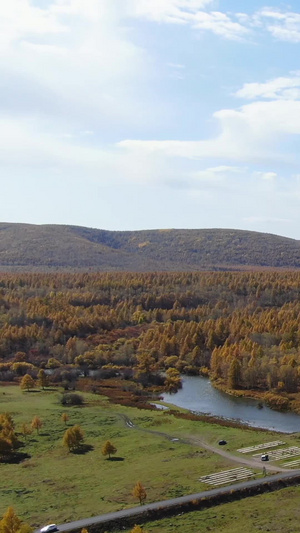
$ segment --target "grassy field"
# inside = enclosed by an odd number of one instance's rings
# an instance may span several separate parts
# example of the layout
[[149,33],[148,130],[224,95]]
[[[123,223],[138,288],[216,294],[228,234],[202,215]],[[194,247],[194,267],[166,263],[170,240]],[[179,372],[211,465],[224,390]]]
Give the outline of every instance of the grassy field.
[[[278,439],[284,440],[290,445],[299,443],[299,436],[283,436],[275,433],[227,427],[177,418],[163,411],[149,411],[109,404],[103,396],[81,393],[86,401],[83,407],[63,407],[60,402],[62,391],[58,389],[51,391],[22,392],[17,386],[0,387],[0,413],[9,412],[14,417],[17,433],[23,423],[30,423],[36,414],[43,420],[43,426],[39,434],[32,433],[19,451],[30,456],[18,464],[1,464],[0,516],[11,504],[20,517],[35,527],[51,522],[60,523],[138,505],[131,493],[136,482],[140,480],[147,489],[147,502],[156,501],[204,490],[209,488],[198,481],[200,476],[237,466],[226,459],[198,447],[180,442],[173,442],[160,435],[129,428],[124,423],[124,414],[142,429],[166,433],[172,436],[184,437],[197,436],[215,445],[222,437],[228,441],[227,449],[233,452],[240,447]],[[92,448],[84,454],[72,454],[61,444],[65,429],[79,423],[85,434],[85,443]],[[101,447],[108,438],[117,447],[117,454],[111,462],[102,456]],[[69,420],[66,427],[60,418],[63,412],[68,412]],[[153,524],[153,531],[172,531],[176,529],[161,529]],[[209,513],[220,515],[218,510]],[[184,519],[193,519],[191,514]],[[197,531],[197,529],[186,529],[186,531]]]
[[[214,508],[186,514],[144,524],[144,531],[151,533],[205,533],[209,532],[228,533],[259,533],[263,532],[280,533],[296,533],[300,531],[300,509],[299,505],[300,491],[300,487],[294,488],[287,488],[277,492],[253,497],[241,501],[219,505]],[[130,529],[125,532],[130,533]]]

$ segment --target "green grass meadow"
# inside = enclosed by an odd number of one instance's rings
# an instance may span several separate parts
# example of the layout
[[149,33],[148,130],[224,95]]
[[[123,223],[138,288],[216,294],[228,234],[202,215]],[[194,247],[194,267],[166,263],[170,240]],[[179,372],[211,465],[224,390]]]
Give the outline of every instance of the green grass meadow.
[[[24,443],[19,452],[29,454],[28,458],[17,464],[0,464],[1,483],[0,488],[0,516],[11,504],[19,516],[34,527],[51,522],[61,523],[134,506],[138,503],[131,494],[133,487],[139,479],[147,489],[147,502],[158,501],[211,488],[198,482],[200,476],[238,466],[228,460],[194,445],[171,441],[161,435],[128,428],[121,415],[127,415],[139,428],[164,433],[181,438],[196,437],[217,445],[218,439],[225,438],[228,442],[227,449],[233,452],[239,447],[280,439],[284,440],[290,445],[299,443],[298,435],[284,436],[275,433],[228,427],[177,418],[163,411],[140,410],[111,404],[103,397],[82,392],[85,402],[83,407],[65,407],[60,404],[62,390],[25,392],[14,386],[0,387],[0,413],[9,412],[13,416],[18,434],[22,423],[30,423],[34,416],[39,416],[44,423],[39,434],[33,432]],[[65,430],[75,424],[79,424],[85,433],[85,443],[92,448],[84,454],[69,453],[62,443]],[[109,461],[101,454],[101,448],[106,440],[110,440],[118,448],[114,460]],[[193,520],[198,513],[192,513],[183,517],[169,519],[170,524],[182,520]],[[161,529],[154,524],[149,530],[167,532],[176,530],[166,523],[165,529]],[[219,508],[201,512],[202,518],[208,513],[219,515]],[[70,416],[66,427],[60,418],[65,411]],[[187,529],[181,531],[209,531],[209,529]],[[231,504],[235,507],[245,502]],[[244,504],[250,505],[252,498]]]
[[[236,502],[223,504],[213,508],[189,513],[182,515],[143,524],[144,531],[150,533],[205,533],[209,532],[228,533],[300,533],[300,508],[299,504],[300,494],[300,487],[285,488],[277,492],[252,497]],[[125,532],[130,532],[130,529]]]

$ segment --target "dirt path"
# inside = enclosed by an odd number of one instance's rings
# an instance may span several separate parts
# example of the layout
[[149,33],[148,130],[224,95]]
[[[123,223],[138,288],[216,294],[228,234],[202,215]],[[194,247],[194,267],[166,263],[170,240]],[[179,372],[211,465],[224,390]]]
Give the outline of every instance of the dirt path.
[[264,465],[267,472],[288,472],[293,471],[290,469],[273,465],[267,462],[262,463],[260,459],[248,456],[236,456],[222,448],[218,448],[211,445],[195,437],[189,437],[186,441],[192,444],[200,446],[229,460],[240,464],[249,466],[253,467],[257,469],[262,469]]
[[266,468],[266,473],[285,472],[290,472],[294,470],[282,467],[273,465],[267,462],[262,463],[259,458],[239,456],[234,455],[220,447],[215,447],[196,437],[190,435],[183,438],[175,435],[171,435],[159,431],[142,428],[132,422],[132,420],[127,416],[123,414],[119,414],[120,418],[124,421],[125,425],[130,429],[135,429],[140,431],[157,435],[172,441],[178,441],[200,447],[222,456],[232,462],[242,465],[246,465],[256,469]]

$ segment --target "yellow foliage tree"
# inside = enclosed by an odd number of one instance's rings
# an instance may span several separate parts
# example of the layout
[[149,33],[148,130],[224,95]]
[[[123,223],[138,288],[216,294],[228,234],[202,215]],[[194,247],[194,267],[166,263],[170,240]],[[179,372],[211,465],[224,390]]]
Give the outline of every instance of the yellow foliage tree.
[[63,438],[63,444],[69,448],[69,452],[75,450],[79,448],[84,439],[84,435],[82,430],[79,425],[75,425],[67,430],[66,431]]
[[115,454],[117,452],[117,448],[109,441],[106,441],[102,448],[102,454],[105,456],[109,455],[108,456],[109,460],[111,457],[111,455]]
[[0,431],[5,431],[3,430],[10,431],[14,430],[14,422],[12,416],[8,413],[0,413]]
[[22,390],[26,390],[25,389],[28,391],[33,388],[34,388],[35,384],[34,380],[33,379],[29,374],[25,374],[22,379],[20,383],[20,386]]
[[63,413],[61,416],[61,418],[65,425],[66,425],[68,420],[69,420],[69,415],[67,413]]
[[178,370],[174,368],[169,368],[166,370],[165,389],[169,392],[177,392],[178,390],[181,386],[181,381],[180,374]]
[[21,432],[23,436],[25,439],[26,440],[28,435],[29,436],[32,432],[32,427],[27,424],[23,423],[21,427]]
[[42,388],[43,389],[49,385],[48,377],[44,369],[40,369],[38,375],[38,379],[39,383]]
[[146,533],[148,532],[141,527],[142,526],[136,525],[135,525],[133,529],[129,532],[132,533]]
[[32,421],[31,424],[31,426],[34,430],[35,428],[38,434],[40,429],[43,425],[43,423],[41,419],[37,416],[35,416]]
[[134,487],[132,492],[133,496],[137,498],[141,504],[144,502],[147,496],[147,495],[146,491],[144,487],[139,480]]
[[33,530],[28,524],[24,523],[19,519],[14,510],[13,507],[9,507],[0,522],[0,533],[32,533]]
[[14,423],[12,418],[10,414],[6,413],[2,413],[0,416],[0,457],[3,458],[11,453],[13,449],[17,447],[19,443],[16,435],[14,431]]

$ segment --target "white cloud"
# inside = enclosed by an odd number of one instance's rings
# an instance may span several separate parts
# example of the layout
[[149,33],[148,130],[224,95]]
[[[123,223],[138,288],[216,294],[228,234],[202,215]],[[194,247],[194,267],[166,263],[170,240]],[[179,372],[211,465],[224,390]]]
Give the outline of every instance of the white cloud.
[[53,129],[44,134],[45,125],[36,120],[30,119],[21,119],[2,118],[0,121],[0,140],[1,148],[0,163],[4,166],[10,166],[22,168],[29,167],[40,167],[45,169],[51,167],[59,167],[63,170],[68,168],[73,170],[77,167],[78,171],[82,173],[83,169],[87,172],[92,171],[94,172],[100,169],[102,164],[108,165],[110,156],[109,151],[82,146],[77,142],[77,138],[69,134],[59,134]]
[[264,181],[272,181],[276,179],[277,177],[277,173],[273,172],[268,172],[256,171],[255,173],[254,171],[254,176]]
[[[17,91],[20,86],[28,88],[16,100],[19,106],[23,105],[23,112],[27,114],[33,111],[34,115],[39,104],[41,114],[65,116],[67,120],[81,122],[82,129],[103,125],[106,121],[125,123],[141,120],[154,120],[155,111],[145,107],[146,89],[142,99],[138,88],[145,85],[152,70],[145,51],[132,43],[128,29],[126,31],[122,20],[123,10],[118,8],[118,4],[109,0],[51,0],[44,9],[35,7],[27,0],[12,0],[8,2],[2,2],[0,8],[0,69],[5,75],[7,83],[0,85],[0,103],[11,100],[8,95]],[[13,101],[12,112],[17,107]]]
[[136,17],[145,18],[160,23],[168,23],[188,25],[197,30],[208,31],[225,38],[235,40],[245,36],[248,32],[247,28],[238,22],[233,21],[231,17],[225,13],[217,11],[205,11],[204,9],[212,3],[212,0],[128,0],[129,14]]
[[140,17],[157,22],[169,23],[184,24],[191,20],[194,14],[208,5],[212,3],[212,0],[127,0],[129,13],[137,17]]
[[295,75],[290,77],[280,77],[270,80],[265,83],[247,83],[239,90],[234,94],[238,97],[248,99],[262,98],[271,99],[282,99],[293,100],[300,99],[300,75]]
[[239,23],[232,20],[227,14],[220,12],[212,12],[208,13],[204,12],[199,12],[194,15],[193,27],[200,30],[208,30],[212,32],[225,38],[234,40],[239,39],[245,36],[249,31],[246,27]]
[[265,102],[261,101],[255,102],[245,105],[238,109],[225,109],[215,112],[213,116],[219,123],[221,131],[217,138],[197,141],[175,141],[171,140],[161,141],[150,140],[152,141],[126,140],[119,142],[119,146],[128,150],[140,150],[146,152],[151,156],[156,153],[163,154],[168,157],[193,159],[212,158],[221,158],[225,160],[244,161],[252,162],[257,161],[278,161],[285,159],[284,152],[277,152],[276,142],[284,135],[300,135],[300,101],[288,100],[275,100]]
[[208,169],[198,171],[191,175],[199,182],[202,183],[211,183],[218,184],[224,182],[228,176],[240,174],[244,173],[245,169],[241,167],[228,166],[224,165],[219,166],[206,168]]
[[263,101],[254,102],[243,106],[239,109],[231,109],[218,111],[214,116],[220,119],[223,126],[224,134],[231,136],[233,132],[236,136],[240,132],[241,136],[246,135],[256,143],[254,139],[257,139],[257,143],[261,143],[263,139],[270,140],[281,134],[300,134],[300,101],[288,100],[273,100],[265,102]]
[[296,43],[300,42],[300,13],[292,12],[282,12],[268,7],[257,12],[252,18],[253,25],[262,26],[278,40],[287,41]]
[[172,68],[177,69],[184,69],[185,67],[185,65],[173,63],[168,63],[167,65]]
[[170,77],[171,77],[177,80],[182,80],[185,78],[185,74],[184,69],[185,69],[185,65],[173,63],[167,63],[168,68],[169,66],[170,72]]
[[185,188],[191,190],[193,194],[197,194],[197,191],[218,191],[218,193],[227,191],[232,189],[234,182],[241,177],[245,177],[246,168],[226,165],[221,165],[216,167],[209,167],[205,169],[192,172],[185,177]]
[[27,119],[0,118],[0,165],[2,169],[13,169],[17,172],[27,173],[37,169],[40,173],[41,184],[48,171],[59,173],[63,179],[81,179],[83,183],[96,183],[102,186],[124,185],[128,184],[165,183],[176,179],[176,170],[170,169],[166,160],[155,154],[151,159],[142,151],[124,151],[113,145],[102,145],[95,142],[92,147],[82,142],[82,136],[92,134],[92,132],[80,132],[76,135],[67,133],[61,134],[61,124],[50,125],[39,120]]
[[0,54],[4,53],[12,42],[30,35],[39,36],[58,34],[67,32],[68,28],[49,10],[44,10],[32,5],[30,0],[11,0],[8,2],[2,2],[0,9],[1,16],[0,19]]

